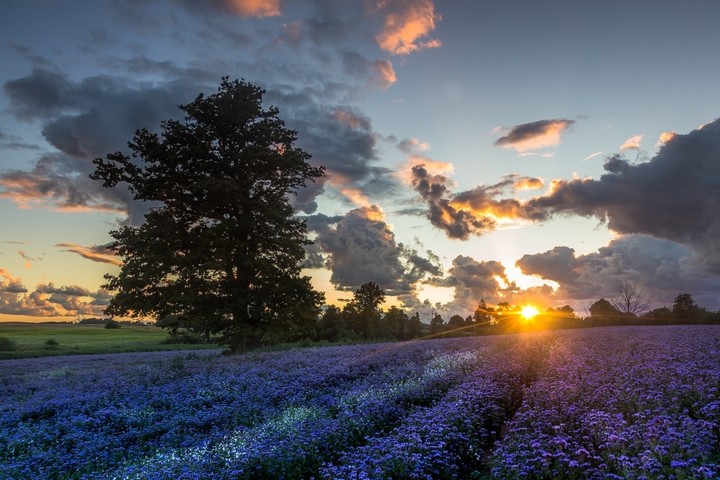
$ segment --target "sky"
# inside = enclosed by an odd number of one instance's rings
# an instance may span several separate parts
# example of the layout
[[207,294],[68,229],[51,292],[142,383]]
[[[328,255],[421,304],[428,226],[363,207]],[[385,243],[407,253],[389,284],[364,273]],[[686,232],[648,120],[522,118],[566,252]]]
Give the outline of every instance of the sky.
[[405,0],[72,0],[4,0],[0,14],[0,320],[68,320],[101,315],[112,295],[102,288],[105,274],[118,274],[120,261],[107,250],[114,227],[140,224],[147,207],[134,201],[125,189],[109,190],[88,178],[94,158],[124,150],[138,127],[158,131],[163,120],[183,118],[178,106],[216,91],[223,76],[242,79],[265,88],[264,105],[276,105],[287,126],[297,131],[297,145],[312,155],[311,164],[326,166],[326,176],[290,198],[315,244],[309,247],[305,272],[330,303],[342,305],[362,283],[373,281],[386,291],[388,304],[419,312],[427,322],[431,313],[469,315],[483,298],[489,304],[531,302],[543,308],[570,305],[582,316],[596,299],[614,297],[621,281],[631,281],[647,293],[651,307],[670,306],[678,293],[690,293],[703,308],[720,310],[720,62],[718,58],[720,3],[714,0],[665,1]]

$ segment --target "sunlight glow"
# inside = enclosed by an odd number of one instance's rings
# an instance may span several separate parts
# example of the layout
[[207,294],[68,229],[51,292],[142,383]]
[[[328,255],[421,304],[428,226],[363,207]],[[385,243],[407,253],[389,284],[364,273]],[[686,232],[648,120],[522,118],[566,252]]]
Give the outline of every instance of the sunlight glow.
[[422,301],[429,301],[432,305],[449,303],[453,300],[455,291],[454,287],[443,287],[424,284],[417,289],[417,297]]
[[530,320],[536,316],[540,313],[538,309],[534,306],[530,305],[525,305],[522,309],[520,313],[522,317],[526,320]]

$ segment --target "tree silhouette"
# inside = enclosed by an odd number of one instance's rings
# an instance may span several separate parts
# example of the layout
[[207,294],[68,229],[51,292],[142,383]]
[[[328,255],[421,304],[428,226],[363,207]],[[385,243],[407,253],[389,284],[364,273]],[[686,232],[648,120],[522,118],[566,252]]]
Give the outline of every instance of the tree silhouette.
[[124,260],[119,275],[107,275],[105,288],[116,293],[106,312],[112,315],[164,317],[170,315],[213,320],[212,332],[221,332],[232,350],[259,344],[268,331],[278,332],[286,321],[293,321],[292,329],[297,332],[305,330],[308,322],[317,316],[323,296],[312,289],[308,278],[300,275],[300,263],[307,243],[305,222],[295,216],[288,197],[308,182],[323,175],[323,169],[308,165],[310,155],[295,146],[296,132],[286,128],[275,107],[262,109],[263,90],[254,85],[224,77],[216,94],[207,97],[201,94],[192,103],[179,107],[186,114],[184,122],[169,120],[162,123],[162,135],[151,133],[146,129],[138,130],[129,145],[132,157],[119,152],[93,160],[97,168],[91,177],[110,189],[124,184],[137,200],[159,205],[148,212],[142,225],[122,227],[111,233],[115,240],[110,249]]
[[380,325],[381,312],[379,307],[385,300],[385,292],[378,285],[373,282],[366,282],[355,291],[353,299],[345,306],[343,312],[349,320],[348,323],[356,333],[365,338],[377,337],[377,332]]
[[590,316],[595,319],[602,318],[611,318],[619,316],[619,312],[607,299],[601,298],[592,304],[589,308]]
[[700,307],[695,302],[691,294],[687,293],[678,294],[674,300],[672,310],[672,315],[676,320],[693,321],[699,317],[700,311]]
[[647,309],[649,304],[647,300],[647,296],[646,292],[630,281],[621,281],[619,285],[618,294],[609,300],[618,312],[628,314],[635,315]]

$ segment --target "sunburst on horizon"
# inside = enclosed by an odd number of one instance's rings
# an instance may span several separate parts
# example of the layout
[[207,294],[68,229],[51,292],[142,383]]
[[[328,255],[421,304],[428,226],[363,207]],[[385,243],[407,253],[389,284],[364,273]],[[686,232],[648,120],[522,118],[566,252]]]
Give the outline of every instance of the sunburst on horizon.
[[532,305],[526,305],[521,308],[520,315],[526,320],[530,320],[537,316],[540,312],[537,307],[536,307]]

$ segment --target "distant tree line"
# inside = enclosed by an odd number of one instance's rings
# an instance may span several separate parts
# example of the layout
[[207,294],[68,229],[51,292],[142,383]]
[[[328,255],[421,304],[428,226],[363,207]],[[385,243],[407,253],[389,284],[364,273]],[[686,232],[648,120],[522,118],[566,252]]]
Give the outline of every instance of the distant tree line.
[[[521,306],[503,302],[491,307],[482,298],[472,314],[465,316],[455,314],[445,320],[440,313],[433,312],[428,322],[421,321],[419,313],[409,314],[395,305],[384,311],[381,307],[386,298],[384,290],[373,282],[367,282],[355,291],[353,297],[344,307],[326,306],[319,316],[301,316],[291,322],[275,323],[262,338],[262,345],[299,342],[353,342],[376,341],[405,341],[414,339],[501,334],[531,331],[626,325],[659,325],[705,323],[720,323],[720,312],[711,312],[698,306],[690,293],[681,293],[675,298],[672,308],[664,307],[654,309],[638,315],[636,306],[643,305],[646,309],[645,292],[633,285],[622,284],[618,295],[609,299],[601,298],[589,307],[587,317],[579,316],[570,305],[551,307],[531,318],[523,317]],[[174,341],[185,343],[211,342],[217,340],[203,322],[180,316],[168,316],[160,319],[156,325],[167,328]]]
[[720,312],[712,312],[698,306],[690,293],[680,293],[675,298],[671,308],[665,306],[653,309],[641,314],[621,308],[616,301],[601,298],[590,306],[588,319],[589,326],[632,325],[658,325],[681,324],[720,324]]

